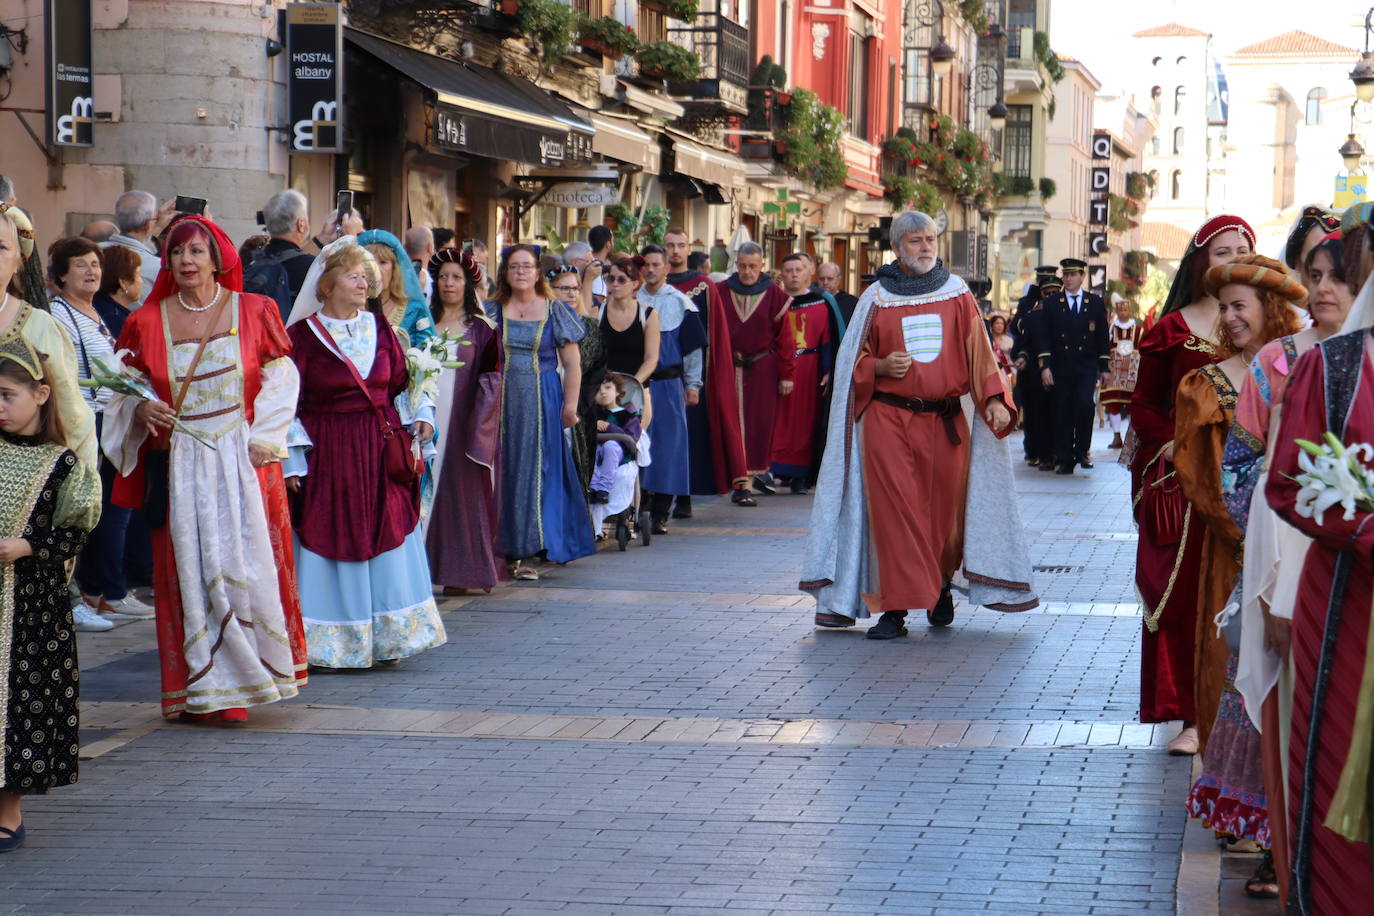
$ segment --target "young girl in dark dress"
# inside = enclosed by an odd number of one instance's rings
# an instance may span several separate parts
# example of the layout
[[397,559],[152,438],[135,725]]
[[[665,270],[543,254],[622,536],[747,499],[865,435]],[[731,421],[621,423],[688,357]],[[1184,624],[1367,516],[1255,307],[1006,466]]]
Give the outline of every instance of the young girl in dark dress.
[[0,342],[0,733],[0,853],[18,849],[25,840],[20,798],[76,782],[78,767],[78,671],[66,562],[77,556],[99,517],[101,493],[99,478],[67,448],[41,358],[22,336],[12,335]]

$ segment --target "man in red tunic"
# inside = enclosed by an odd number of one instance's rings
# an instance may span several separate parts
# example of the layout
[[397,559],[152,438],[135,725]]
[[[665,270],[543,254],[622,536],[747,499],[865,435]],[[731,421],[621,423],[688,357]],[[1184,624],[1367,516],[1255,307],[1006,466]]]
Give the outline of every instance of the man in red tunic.
[[[670,265],[667,281],[693,300],[706,326],[708,343],[701,391],[687,391],[687,410],[691,490],[694,495],[716,495],[730,491],[735,505],[752,506],[757,504],[750,493],[740,423],[739,401],[734,382],[733,354],[723,301],[716,286],[704,272],[688,269],[689,242],[686,230],[673,226],[665,232],[664,247]],[[675,518],[691,517],[690,497],[678,496],[673,514]]]
[[765,493],[776,492],[768,469],[771,461],[773,432],[779,398],[791,392],[795,345],[783,321],[787,311],[788,297],[763,271],[763,250],[757,243],[747,242],[740,246],[736,256],[737,272],[718,285],[733,353],[736,391],[739,401],[747,474],[753,477],[755,487]]
[[792,393],[780,398],[773,434],[773,449],[770,473],[776,479],[788,478],[792,494],[805,494],[817,459],[815,451],[822,400],[822,392],[829,379],[833,354],[829,306],[822,294],[811,289],[813,263],[806,255],[794,252],[783,259],[781,272],[784,289],[790,298],[784,323],[795,349]]
[[[1005,445],[969,427],[960,398],[971,395],[974,412],[999,439],[1014,429],[1012,401],[988,340],[976,301],[962,280],[949,274],[938,261],[936,224],[928,215],[910,211],[893,220],[891,235],[897,262],[884,265],[857,307],[835,366],[834,404],[800,587],[817,598],[817,626],[852,626],[856,618],[881,613],[881,621],[867,632],[870,639],[906,636],[905,618],[909,609],[925,609],[930,624],[944,627],[953,621],[951,581],[962,566],[972,603],[1010,612],[1035,606],[1016,504],[1007,507],[1005,487],[1010,485],[1010,461]],[[867,552],[876,553],[876,575]]]

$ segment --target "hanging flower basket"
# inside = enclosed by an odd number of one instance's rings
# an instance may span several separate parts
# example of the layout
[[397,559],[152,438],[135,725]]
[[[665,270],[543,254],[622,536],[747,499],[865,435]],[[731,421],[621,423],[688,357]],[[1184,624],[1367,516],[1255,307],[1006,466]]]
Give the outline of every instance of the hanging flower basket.
[[578,42],[583,48],[597,53],[607,59],[615,60],[635,52],[640,45],[635,31],[612,17],[602,17],[597,19],[583,19],[579,25],[579,32]]

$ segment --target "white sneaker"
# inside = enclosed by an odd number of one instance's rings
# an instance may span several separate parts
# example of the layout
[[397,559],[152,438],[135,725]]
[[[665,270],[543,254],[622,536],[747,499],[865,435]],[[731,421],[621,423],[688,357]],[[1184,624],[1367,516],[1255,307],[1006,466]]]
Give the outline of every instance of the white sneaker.
[[72,607],[75,630],[86,632],[104,632],[114,628],[114,623],[100,616],[98,612],[83,601]]
[[154,608],[136,598],[133,594],[129,593],[125,598],[114,601],[103,599],[99,608],[100,612],[117,618],[140,619],[152,619],[155,615]]

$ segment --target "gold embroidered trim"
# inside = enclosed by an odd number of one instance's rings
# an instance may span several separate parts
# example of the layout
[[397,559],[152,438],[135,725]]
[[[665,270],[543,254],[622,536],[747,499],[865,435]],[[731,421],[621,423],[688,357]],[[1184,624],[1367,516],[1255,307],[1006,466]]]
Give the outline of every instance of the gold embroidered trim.
[[1188,531],[1191,519],[1192,506],[1190,502],[1185,511],[1183,522],[1183,530],[1173,566],[1163,595],[1155,610],[1145,615],[1145,624],[1150,633],[1155,633],[1159,630],[1158,620],[1169,599],[1176,584],[1188,543]]
[[1197,352],[1203,352],[1218,358],[1221,354],[1217,347],[1209,341],[1194,334],[1190,333],[1183,343],[1185,349]]

